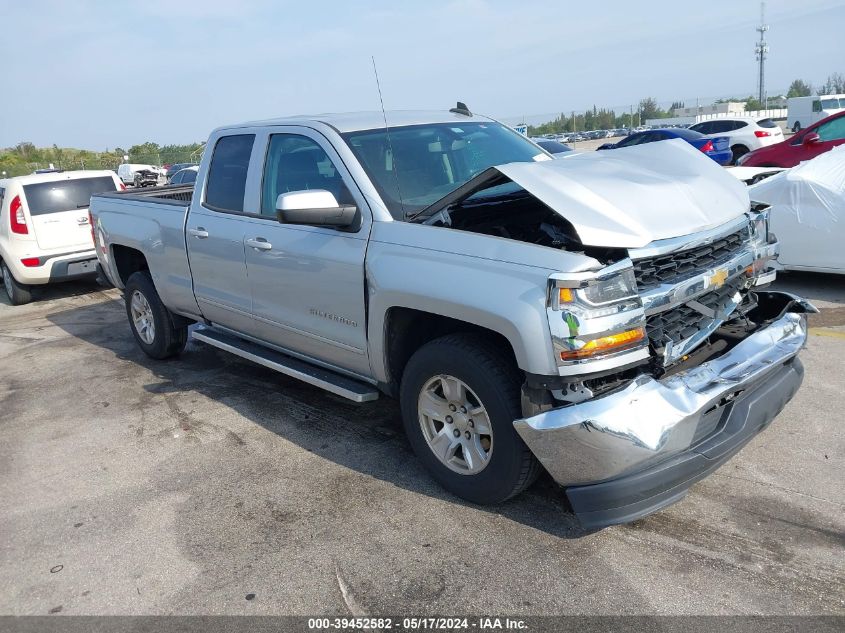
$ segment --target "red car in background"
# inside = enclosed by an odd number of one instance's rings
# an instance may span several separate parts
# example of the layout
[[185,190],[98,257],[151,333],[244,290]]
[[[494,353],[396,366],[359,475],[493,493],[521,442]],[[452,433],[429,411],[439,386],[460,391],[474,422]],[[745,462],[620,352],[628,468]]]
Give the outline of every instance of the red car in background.
[[802,130],[791,137],[779,143],[758,149],[744,155],[737,161],[738,165],[749,167],[774,167],[791,168],[803,161],[809,160],[845,142],[845,112],[840,112],[824,119]]

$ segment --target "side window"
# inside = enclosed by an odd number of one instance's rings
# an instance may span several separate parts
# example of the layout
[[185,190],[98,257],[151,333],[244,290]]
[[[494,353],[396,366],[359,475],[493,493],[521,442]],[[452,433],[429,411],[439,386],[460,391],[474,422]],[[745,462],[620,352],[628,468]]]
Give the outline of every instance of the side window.
[[643,143],[645,140],[646,134],[641,133],[635,134],[628,137],[616,144],[617,147],[625,147],[637,145]]
[[5,194],[5,189],[1,187],[0,188],[0,210],[2,210],[3,203]]
[[182,182],[182,173],[178,172],[171,178],[171,184],[181,184]]
[[819,100],[814,100],[812,106],[812,111],[815,112],[821,112],[821,101]]
[[699,123],[689,127],[690,130],[698,132],[702,134],[707,134],[708,132],[706,131],[708,127],[708,123]]
[[308,190],[323,190],[331,192],[340,205],[354,203],[339,173],[329,157],[319,144],[307,137],[293,134],[277,134],[271,136],[265,164],[262,189],[261,214],[273,217],[276,215],[276,203],[278,195],[289,192]]
[[832,141],[845,139],[845,116],[841,116],[833,120],[819,126],[816,131],[819,135],[821,141]]
[[186,170],[183,174],[181,181],[183,184],[194,183],[196,180],[198,172],[194,170]]
[[205,204],[211,208],[224,211],[243,212],[246,179],[250,157],[255,137],[253,134],[222,136],[216,143],[212,157],[207,180]]

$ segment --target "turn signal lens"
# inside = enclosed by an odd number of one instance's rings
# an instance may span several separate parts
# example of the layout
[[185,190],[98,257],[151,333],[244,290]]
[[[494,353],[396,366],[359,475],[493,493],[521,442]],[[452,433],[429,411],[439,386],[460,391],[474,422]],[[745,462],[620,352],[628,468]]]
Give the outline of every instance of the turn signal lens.
[[588,341],[579,349],[560,352],[561,360],[575,360],[590,357],[600,353],[620,350],[634,345],[644,340],[646,336],[645,330],[642,326],[634,329],[615,334],[612,334]]
[[566,303],[570,303],[574,301],[574,295],[572,289],[568,288],[559,288],[559,302],[562,304]]

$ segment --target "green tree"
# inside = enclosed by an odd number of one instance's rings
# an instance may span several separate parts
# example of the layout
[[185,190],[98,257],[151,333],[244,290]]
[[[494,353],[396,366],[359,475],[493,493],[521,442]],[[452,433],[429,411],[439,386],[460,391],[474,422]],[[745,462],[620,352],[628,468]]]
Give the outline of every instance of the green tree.
[[831,94],[838,94],[845,93],[845,77],[840,73],[834,73],[829,75],[825,83],[818,89],[817,93],[818,95]]
[[808,96],[812,94],[813,88],[811,84],[806,82],[801,79],[795,79],[790,85],[787,95],[787,98]]
[[764,110],[765,108],[764,104],[762,103],[756,98],[750,95],[745,101],[745,111],[753,111]]

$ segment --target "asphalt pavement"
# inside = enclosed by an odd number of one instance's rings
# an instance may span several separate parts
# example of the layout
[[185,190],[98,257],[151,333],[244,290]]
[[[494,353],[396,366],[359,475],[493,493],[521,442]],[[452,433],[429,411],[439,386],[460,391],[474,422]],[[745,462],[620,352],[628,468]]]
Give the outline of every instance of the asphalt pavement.
[[146,358],[134,344],[118,292],[80,283],[53,286],[28,306],[0,305],[0,613],[7,614],[524,614],[845,614],[845,487],[843,481],[845,386],[845,279],[831,275],[783,275],[780,285],[802,292],[822,306],[803,357],[807,375],[803,387],[773,425],[715,474],[695,486],[683,501],[634,524],[588,533],[581,529],[560,492],[547,477],[518,498],[491,509],[468,504],[441,490],[420,467],[402,433],[397,404],[387,399],[359,406],[194,341],[179,359],[160,363]]

